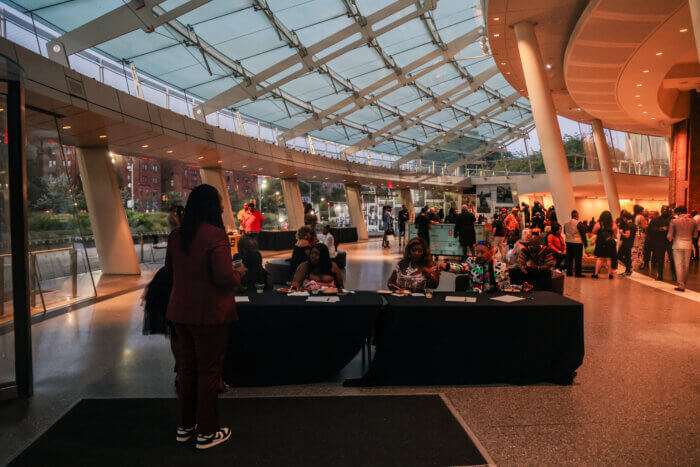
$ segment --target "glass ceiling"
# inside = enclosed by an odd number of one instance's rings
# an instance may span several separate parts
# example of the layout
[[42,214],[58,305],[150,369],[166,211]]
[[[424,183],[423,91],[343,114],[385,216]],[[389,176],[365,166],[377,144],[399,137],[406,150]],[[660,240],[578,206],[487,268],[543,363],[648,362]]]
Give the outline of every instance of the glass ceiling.
[[[206,101],[246,81],[242,73],[256,82],[256,75],[292,57],[292,66],[278,66],[262,83],[269,91],[257,87],[258,96],[225,100],[222,106],[280,127],[285,136],[309,133],[317,138],[403,156],[443,135],[450,141],[428,154],[427,159],[452,161],[531,117],[528,100],[519,97],[507,110],[495,104],[516,92],[497,71],[475,91],[463,84],[496,65],[482,50],[480,33],[461,45],[453,56],[436,53],[484,23],[479,0],[213,0],[148,33],[140,29],[100,44],[97,49],[113,58],[134,63],[139,73],[150,75]],[[121,0],[17,0],[7,3],[59,31],[69,31],[127,3]],[[316,48],[311,47],[343,29],[367,22],[374,32],[385,29],[368,43],[359,32]],[[302,71],[301,56],[309,49],[316,51],[312,58],[325,63]],[[455,135],[449,134],[450,129],[483,112],[477,128],[465,127]],[[188,0],[166,0],[153,9],[160,14],[183,4]],[[405,6],[373,24],[372,20],[391,4]],[[190,28],[189,40],[173,23]],[[352,44],[358,45],[335,57],[329,55]],[[434,57],[417,66],[414,62],[432,53]],[[369,134],[384,140],[376,144],[365,139]],[[279,87],[269,85],[289,76]],[[309,131],[309,121],[319,126]],[[375,84],[385,77],[387,83]],[[402,87],[397,78],[407,82]]]

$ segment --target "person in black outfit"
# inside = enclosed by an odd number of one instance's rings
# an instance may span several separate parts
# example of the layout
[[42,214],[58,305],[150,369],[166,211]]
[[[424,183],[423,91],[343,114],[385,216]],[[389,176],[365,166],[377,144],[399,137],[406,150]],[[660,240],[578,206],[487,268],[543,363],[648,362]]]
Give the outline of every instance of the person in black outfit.
[[289,261],[291,266],[290,279],[291,280],[299,265],[308,260],[309,255],[313,241],[314,234],[309,226],[305,225],[298,229],[296,235],[297,241],[293,248],[292,255]]
[[465,261],[467,257],[467,249],[473,256],[475,253],[475,237],[476,237],[474,225],[476,221],[474,214],[469,211],[467,205],[462,205],[462,210],[455,221],[454,236],[458,238],[463,251],[462,260]]
[[629,277],[632,273],[632,259],[631,252],[634,242],[637,228],[632,220],[632,216],[628,211],[623,211],[621,215],[621,220],[619,229],[621,240],[617,253],[618,259],[625,266],[625,270],[622,274]]
[[398,242],[400,247],[403,243],[404,245],[406,240],[405,237],[405,229],[406,223],[410,221],[410,214],[406,206],[407,205],[402,205],[402,209],[399,211],[397,219],[399,231],[399,238]]
[[450,208],[447,215],[444,220],[444,223],[448,224],[452,224],[456,222],[456,219],[458,215],[456,208]]
[[242,291],[253,290],[257,284],[265,284],[265,289],[270,290],[273,286],[271,277],[263,267],[262,262],[262,257],[258,249],[258,245],[256,239],[250,236],[243,236],[238,243],[238,252],[233,257],[233,261],[242,260],[247,270],[246,274],[242,277],[239,290]]
[[442,207],[437,213],[437,218],[438,222],[442,222],[445,216],[444,215],[444,210]]
[[541,231],[544,231],[545,221],[544,214],[543,212],[538,210],[538,211],[534,212],[531,219],[531,226],[533,229],[537,229]]
[[531,219],[530,212],[530,207],[527,203],[523,202],[521,204],[521,211],[523,212],[524,222],[525,226],[529,227]]
[[431,223],[428,213],[428,207],[423,207],[419,215],[415,219],[415,225],[417,232],[418,237],[426,241],[427,245],[430,245],[430,238],[429,231]]
[[675,272],[675,265],[673,261],[673,257],[671,247],[671,243],[667,238],[668,230],[671,219],[671,212],[668,206],[662,206],[661,215],[651,220],[647,229],[647,234],[653,255],[653,260],[657,269],[657,276],[656,280],[663,281],[663,275],[667,252],[671,262],[671,268],[673,281],[676,281]]

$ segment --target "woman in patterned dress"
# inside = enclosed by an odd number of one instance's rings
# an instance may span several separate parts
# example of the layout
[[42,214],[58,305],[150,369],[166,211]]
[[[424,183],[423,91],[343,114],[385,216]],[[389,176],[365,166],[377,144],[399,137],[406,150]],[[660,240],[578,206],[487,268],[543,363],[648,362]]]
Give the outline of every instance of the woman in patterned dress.
[[636,229],[636,233],[631,255],[632,259],[632,269],[641,269],[644,263],[644,247],[646,236],[646,231],[648,224],[647,220],[643,213],[644,209],[641,205],[635,205],[633,209],[634,217],[634,222]]
[[432,255],[425,240],[421,238],[413,238],[406,245],[403,257],[395,267],[387,283],[388,288],[392,290],[409,290],[412,292],[424,292],[426,288],[429,289],[436,288],[439,283],[439,272],[435,267]]

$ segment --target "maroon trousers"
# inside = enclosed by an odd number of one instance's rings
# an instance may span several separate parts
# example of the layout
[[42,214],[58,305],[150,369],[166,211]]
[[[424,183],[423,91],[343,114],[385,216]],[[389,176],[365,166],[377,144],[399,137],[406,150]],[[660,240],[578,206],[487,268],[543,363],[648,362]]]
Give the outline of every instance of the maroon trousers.
[[178,378],[178,388],[179,426],[187,428],[197,424],[199,433],[207,435],[219,430],[217,404],[218,392],[227,345],[229,330],[229,324],[215,325],[188,325],[175,323],[176,337],[171,340],[172,349],[176,359]]

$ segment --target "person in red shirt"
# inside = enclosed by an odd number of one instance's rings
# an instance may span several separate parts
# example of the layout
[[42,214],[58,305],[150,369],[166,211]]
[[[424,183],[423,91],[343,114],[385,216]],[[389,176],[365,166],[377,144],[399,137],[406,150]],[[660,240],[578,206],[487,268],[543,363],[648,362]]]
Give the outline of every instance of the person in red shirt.
[[243,220],[242,224],[245,232],[249,235],[257,236],[261,230],[262,225],[264,220],[264,217],[261,212],[256,209],[254,203],[249,203],[245,215],[243,216]]
[[551,231],[547,238],[548,248],[552,250],[555,261],[555,269],[562,270],[564,267],[566,256],[566,244],[561,234],[561,226],[555,220],[551,225]]
[[206,449],[217,445],[227,440],[231,434],[229,428],[218,426],[217,399],[226,350],[230,324],[238,320],[235,303],[234,292],[246,270],[244,266],[233,269],[230,244],[223,225],[221,200],[217,188],[204,184],[193,189],[189,196],[181,226],[173,231],[169,237],[164,268],[167,275],[172,278],[172,286],[166,314],[167,319],[174,324],[175,331],[170,342],[176,359],[178,378],[178,406],[179,414],[176,441],[183,443],[189,441],[197,430],[197,449]]
[[506,237],[510,235],[511,232],[516,232],[518,238],[520,238],[520,225],[518,217],[518,208],[513,208],[511,212],[506,216],[504,220],[504,224],[506,231]]

